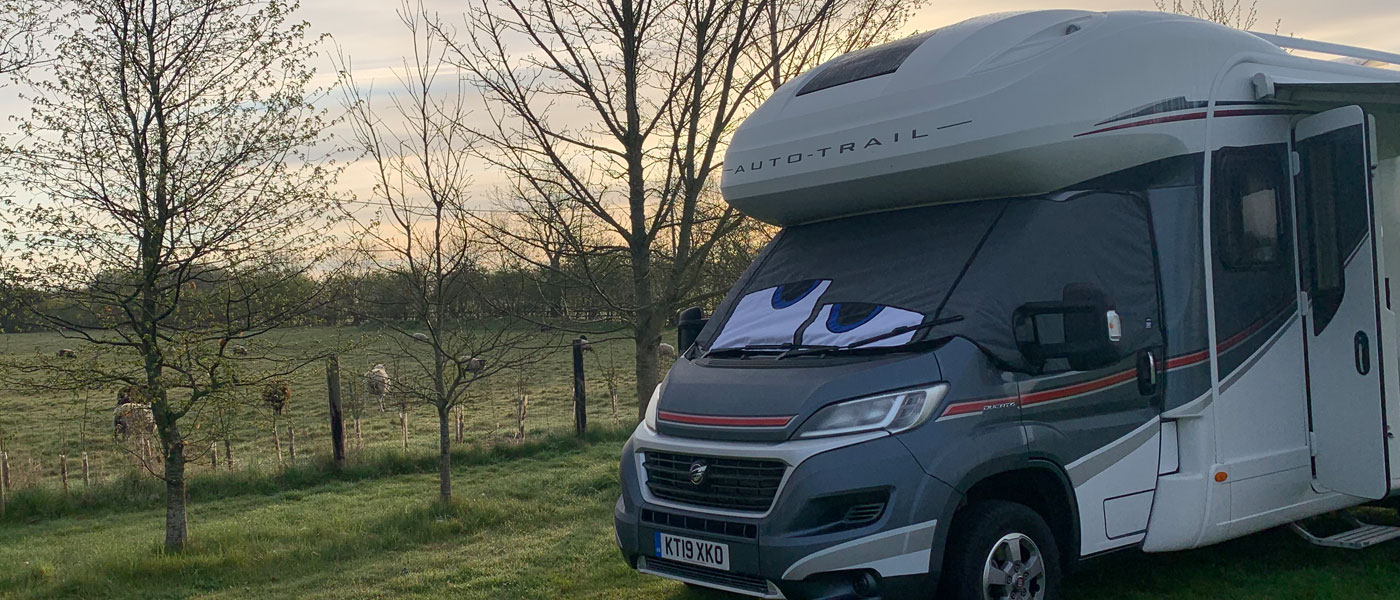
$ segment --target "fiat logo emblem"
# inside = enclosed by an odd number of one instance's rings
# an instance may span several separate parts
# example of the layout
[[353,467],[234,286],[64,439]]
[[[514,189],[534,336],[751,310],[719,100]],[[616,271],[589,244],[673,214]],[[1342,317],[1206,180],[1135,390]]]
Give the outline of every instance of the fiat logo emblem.
[[700,485],[704,482],[708,469],[708,465],[702,461],[696,461],[689,467],[689,476],[690,482],[694,485]]

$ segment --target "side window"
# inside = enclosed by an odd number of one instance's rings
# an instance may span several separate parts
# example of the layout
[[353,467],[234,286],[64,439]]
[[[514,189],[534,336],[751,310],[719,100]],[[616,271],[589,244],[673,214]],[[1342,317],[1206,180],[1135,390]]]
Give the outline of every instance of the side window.
[[1299,180],[1299,198],[1302,209],[1302,231],[1305,242],[1302,246],[1304,284],[1313,302],[1313,334],[1320,333],[1337,313],[1345,292],[1345,266],[1369,231],[1363,130],[1358,126],[1338,130],[1299,142],[1297,149],[1302,167]]
[[1292,247],[1293,231],[1286,143],[1257,146],[1222,148],[1213,155],[1211,192],[1212,262],[1215,302],[1215,325],[1222,377],[1236,369],[1259,349],[1283,323],[1296,307],[1297,289]]
[[1218,249],[1224,269],[1232,271],[1267,270],[1285,264],[1286,241],[1289,233],[1283,230],[1284,198],[1287,188],[1284,165],[1275,153],[1248,148],[1222,150],[1215,171],[1215,199],[1213,210],[1216,216]]

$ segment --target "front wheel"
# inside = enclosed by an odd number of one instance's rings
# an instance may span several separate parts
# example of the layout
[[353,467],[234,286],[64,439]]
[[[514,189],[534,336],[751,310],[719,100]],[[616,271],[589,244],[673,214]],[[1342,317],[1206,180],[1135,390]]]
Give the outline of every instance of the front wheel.
[[1002,501],[986,501],[964,509],[953,525],[949,540],[947,568],[944,574],[948,578],[950,597],[956,600],[1056,600],[1059,596],[1061,571],[1058,549],[1051,530],[1040,515],[1024,505]]

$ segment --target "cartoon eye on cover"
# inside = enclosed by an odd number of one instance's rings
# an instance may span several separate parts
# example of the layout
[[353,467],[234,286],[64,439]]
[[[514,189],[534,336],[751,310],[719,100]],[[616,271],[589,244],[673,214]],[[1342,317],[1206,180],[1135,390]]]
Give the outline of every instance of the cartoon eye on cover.
[[[883,305],[864,303],[836,303],[822,306],[815,319],[804,331],[802,337],[802,344],[841,346],[881,334],[903,326],[919,325],[925,318],[921,313]],[[891,346],[907,343],[913,339],[917,332],[912,331],[867,344],[868,347]]]
[[831,280],[808,280],[784,284],[750,293],[740,299],[724,327],[711,345],[715,349],[736,348],[757,345],[792,343],[798,329],[809,319],[818,300],[829,285]]

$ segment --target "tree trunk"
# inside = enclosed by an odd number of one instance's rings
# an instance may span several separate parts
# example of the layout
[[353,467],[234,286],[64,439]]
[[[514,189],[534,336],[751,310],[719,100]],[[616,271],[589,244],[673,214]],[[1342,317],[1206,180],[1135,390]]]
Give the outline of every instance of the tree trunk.
[[439,467],[440,489],[440,500],[444,503],[450,502],[452,493],[451,476],[451,463],[450,448],[451,442],[449,421],[451,416],[449,406],[438,406],[439,428]]
[[170,427],[169,437],[171,441],[165,451],[164,475],[166,484],[166,526],[165,549],[168,554],[182,552],[186,546],[187,536],[186,492],[184,442],[180,439],[178,430],[173,423]]
[[651,307],[638,311],[634,328],[638,413],[639,420],[645,416],[647,405],[656,386],[659,382],[658,372],[659,366],[657,347],[661,340],[661,322],[658,311]]

